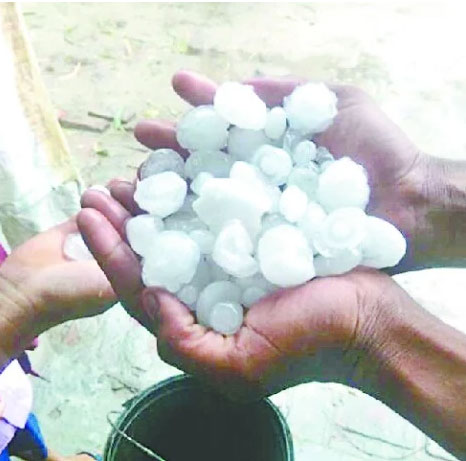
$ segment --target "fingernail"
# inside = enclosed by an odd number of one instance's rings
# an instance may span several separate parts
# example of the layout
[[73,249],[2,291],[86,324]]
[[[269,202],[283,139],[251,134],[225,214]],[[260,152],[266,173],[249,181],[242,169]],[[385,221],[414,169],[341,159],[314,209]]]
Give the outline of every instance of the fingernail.
[[146,313],[152,321],[155,321],[158,315],[158,313],[160,305],[158,301],[157,297],[154,293],[150,292],[148,292],[144,294],[143,299],[143,308]]

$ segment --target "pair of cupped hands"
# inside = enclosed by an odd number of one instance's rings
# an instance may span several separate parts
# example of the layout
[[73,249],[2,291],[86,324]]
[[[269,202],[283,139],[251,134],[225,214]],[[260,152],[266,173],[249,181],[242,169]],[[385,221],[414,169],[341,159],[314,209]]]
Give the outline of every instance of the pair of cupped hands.
[[[354,384],[355,365],[383,325],[382,312],[401,291],[387,274],[359,267],[345,275],[313,280],[299,287],[281,290],[256,303],[246,313],[243,325],[236,335],[225,337],[197,324],[192,312],[168,292],[155,288],[146,288],[142,285],[140,260],[128,245],[125,236],[125,222],[140,211],[133,200],[134,182],[114,180],[109,185],[111,197],[96,191],[87,191],[82,198],[82,211],[73,219],[33,238],[15,250],[1,268],[0,277],[10,298],[22,313],[21,320],[33,322],[36,330],[43,330],[66,320],[98,314],[119,300],[128,312],[158,338],[158,350],[162,359],[210,384],[233,397],[252,398],[273,393],[299,383],[311,381],[329,381]],[[396,225],[408,239],[409,252],[395,272],[416,267],[416,242],[426,238],[422,210],[424,203],[418,192],[423,189],[429,161],[383,113],[366,93],[356,87],[331,85],[338,98],[338,114],[330,128],[315,139],[318,144],[326,147],[338,157],[349,156],[367,168],[371,189],[371,197],[368,212],[385,219]],[[173,76],[173,87],[178,95],[193,106],[212,103],[216,84],[203,76],[184,71]],[[148,148],[173,148],[186,155],[177,143],[174,124],[160,121],[142,121],[135,129],[136,138]],[[279,104],[302,80],[259,78],[247,81],[270,108]],[[79,228],[98,263],[91,261],[66,261],[62,249],[65,237]]]

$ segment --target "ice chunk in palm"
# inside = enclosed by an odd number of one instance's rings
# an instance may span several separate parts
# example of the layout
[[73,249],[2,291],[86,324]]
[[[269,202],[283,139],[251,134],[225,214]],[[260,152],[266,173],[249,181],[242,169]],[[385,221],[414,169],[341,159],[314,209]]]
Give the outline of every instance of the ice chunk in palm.
[[257,166],[271,184],[276,185],[281,185],[285,183],[289,174],[290,174],[292,167],[292,163],[291,158],[285,150],[269,145],[260,146],[255,153],[252,160],[253,164]]
[[82,237],[81,233],[72,233],[67,235],[64,242],[63,247],[63,252],[66,257],[71,260],[93,260],[94,258],[92,254],[89,250]]
[[206,181],[213,178],[214,176],[210,173],[206,172],[202,172],[198,174],[197,175],[191,183],[190,186],[191,189],[195,194],[200,195],[202,187],[205,185]]
[[329,214],[321,224],[313,240],[313,247],[322,255],[328,257],[334,256],[343,250],[353,250],[360,246],[367,234],[367,227],[366,214],[359,208],[349,207],[339,209]]
[[308,201],[307,196],[301,189],[296,186],[292,185],[285,189],[281,196],[279,204],[279,209],[282,215],[289,221],[293,223],[298,221],[305,213]]
[[194,286],[190,284],[191,285],[186,285],[181,288],[176,294],[179,300],[189,307],[193,307],[195,305],[199,293],[197,287]]
[[146,286],[153,286],[162,287],[172,292],[178,291],[182,285],[189,283],[193,277],[200,259],[200,250],[196,243],[183,232],[173,231],[162,231],[155,236],[153,243],[153,250],[143,260],[142,280]]
[[228,122],[219,115],[212,105],[208,105],[196,107],[184,115],[178,123],[176,129],[176,137],[179,144],[186,149],[191,151],[206,150],[217,150],[223,148],[226,144],[228,133]]
[[205,326],[209,326],[209,318],[210,312],[214,305],[220,302],[226,302],[239,303],[241,299],[241,291],[239,287],[233,283],[228,281],[215,281],[204,288],[199,295],[197,302],[196,312],[197,318],[199,323]]
[[210,311],[208,321],[210,327],[215,331],[221,334],[227,335],[231,335],[237,332],[241,327],[243,320],[243,308],[239,303],[227,302],[221,302],[214,305]]
[[267,111],[265,103],[256,95],[252,86],[248,85],[244,85],[236,82],[226,82],[218,87],[214,97],[214,107],[218,114],[230,123],[241,128],[257,130],[263,129],[266,123]]
[[139,171],[139,176],[141,180],[149,177],[150,176],[168,171],[172,171],[176,173],[181,177],[184,177],[184,161],[180,154],[173,150],[168,148],[166,149],[159,149],[152,152],[149,156],[142,164]]
[[298,227],[304,234],[311,245],[320,227],[325,220],[327,215],[321,206],[315,202],[309,202],[303,215],[300,219],[298,223]]
[[284,108],[291,128],[304,134],[313,133],[320,133],[329,127],[337,113],[337,97],[324,83],[310,83],[298,86],[289,96],[284,98]]
[[228,141],[228,153],[237,160],[250,160],[257,149],[262,145],[270,143],[263,130],[253,130],[233,127],[229,130]]
[[347,207],[357,207],[363,209],[368,205],[370,191],[367,179],[366,171],[363,167],[347,157],[344,157],[332,163],[320,174],[317,192],[317,199],[327,212],[340,208]]
[[262,215],[270,209],[271,205],[270,199],[265,193],[261,193],[257,188],[232,178],[215,178],[208,181],[202,190],[201,196],[194,202],[193,207],[195,211],[201,220],[208,225],[213,232],[218,233],[227,222],[233,219],[239,219],[247,230],[252,239],[260,230],[260,222]]
[[299,167],[293,168],[290,174],[287,179],[287,185],[289,186],[293,185],[298,187],[304,192],[305,192],[309,199],[315,199],[317,192],[318,185],[319,181],[319,174],[316,167],[311,164],[306,168]]
[[202,254],[208,254],[212,253],[215,241],[215,235],[211,232],[205,229],[195,229],[190,232],[189,235],[198,245]]
[[333,257],[326,257],[321,255],[314,257],[314,264],[317,277],[318,276],[326,276],[343,274],[350,271],[361,263],[362,259],[362,255],[361,251],[357,249],[351,250],[342,250]]
[[286,114],[283,108],[279,106],[272,108],[267,114],[266,122],[265,126],[264,131],[267,137],[273,140],[279,139],[285,133],[287,123],[286,118]]
[[267,280],[276,285],[284,287],[302,284],[315,276],[315,272],[313,262],[313,254],[303,233],[295,227],[291,225],[280,225],[272,228],[263,234],[258,243],[258,248],[257,252],[261,271]]
[[149,177],[138,182],[134,198],[140,208],[150,213],[163,218],[177,211],[183,204],[187,190],[186,182],[177,174],[171,171],[167,171]]
[[193,179],[197,177],[197,175],[203,172],[207,172],[215,177],[228,177],[229,172],[233,161],[231,157],[221,151],[213,150],[208,151],[197,151],[192,153],[187,159],[185,165],[185,173],[186,177]]
[[252,286],[247,288],[246,288],[242,295],[242,305],[248,308],[267,295],[267,291],[260,287]]
[[163,230],[164,224],[162,220],[155,216],[145,214],[133,217],[126,222],[126,237],[132,249],[141,256],[144,256],[151,251],[154,238],[157,233]]
[[398,229],[390,223],[382,219],[372,216],[368,216],[366,220],[367,230],[367,235],[362,244],[363,259],[362,264],[366,266],[377,268],[391,267],[398,264],[406,252],[406,241],[404,237]]
[[296,166],[301,167],[307,167],[311,161],[315,160],[317,150],[316,146],[313,142],[308,140],[305,140],[298,143],[294,149],[292,154],[293,160]]
[[213,260],[226,272],[236,277],[248,277],[254,274],[258,271],[258,265],[256,261],[252,256],[253,248],[253,244],[251,238],[245,228],[239,220],[235,219],[227,223],[223,228],[216,239],[212,255]]

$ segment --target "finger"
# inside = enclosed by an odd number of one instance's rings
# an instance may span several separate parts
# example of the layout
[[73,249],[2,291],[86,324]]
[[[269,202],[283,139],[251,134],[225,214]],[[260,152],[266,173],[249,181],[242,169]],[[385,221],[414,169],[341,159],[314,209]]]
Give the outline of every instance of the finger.
[[119,233],[122,238],[126,238],[125,226],[126,222],[131,216],[128,210],[123,207],[118,201],[104,194],[91,190],[84,193],[81,199],[81,204],[83,208],[92,208],[100,212],[111,224]]
[[136,125],[134,132],[136,139],[141,143],[151,149],[169,148],[174,150],[185,156],[189,155],[189,152],[181,147],[176,140],[176,128],[174,124],[170,122],[159,120],[143,120]]
[[141,279],[141,267],[138,259],[129,246],[121,237],[110,221],[97,210],[90,208],[84,208],[78,215],[78,226],[88,247],[99,264],[120,300],[129,313],[150,330],[152,321],[138,306],[140,294],[144,288]]
[[146,213],[137,204],[134,199],[135,185],[127,182],[121,182],[113,181],[109,188],[112,197],[117,201],[133,216],[134,216]]
[[212,104],[217,87],[215,82],[200,74],[193,72],[184,70],[178,72],[173,76],[172,85],[175,91],[182,99],[194,106],[208,104]]
[[245,80],[244,83],[253,86],[256,93],[268,106],[275,106],[283,104],[283,98],[289,95],[295,88],[297,86],[305,81],[304,79],[294,78],[285,78],[287,79],[280,78],[264,77],[262,78],[253,78]]

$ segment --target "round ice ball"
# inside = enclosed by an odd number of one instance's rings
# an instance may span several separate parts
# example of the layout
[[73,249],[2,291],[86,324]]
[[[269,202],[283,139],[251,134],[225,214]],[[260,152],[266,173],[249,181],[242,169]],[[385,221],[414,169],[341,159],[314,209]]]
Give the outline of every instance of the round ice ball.
[[64,241],[63,248],[63,252],[66,257],[71,260],[93,260],[94,258],[92,254],[89,250],[83,239],[82,235],[78,232],[79,233],[74,233],[68,234]]
[[404,237],[398,229],[390,223],[382,219],[372,216],[368,216],[366,220],[367,230],[367,235],[362,244],[363,259],[362,264],[366,266],[377,268],[377,269],[396,266],[405,254],[407,245]]
[[265,126],[264,131],[267,137],[273,140],[277,140],[283,136],[287,125],[286,114],[283,108],[279,106],[272,108],[267,114],[266,122]]
[[321,224],[313,239],[313,245],[317,252],[326,257],[332,257],[344,250],[353,250],[360,246],[367,234],[367,227],[366,214],[359,208],[349,207],[336,210],[329,214]]
[[143,214],[144,215],[139,215],[129,219],[126,223],[126,237],[132,249],[141,256],[144,256],[151,251],[154,238],[156,234],[164,229],[164,224],[161,219],[153,215]]
[[294,149],[292,154],[293,160],[296,166],[301,167],[307,167],[311,161],[315,160],[317,150],[316,146],[313,142],[308,140],[305,140],[298,143]]
[[184,161],[180,154],[174,150],[166,148],[168,149],[158,149],[152,152],[146,160],[142,164],[139,171],[139,176],[141,180],[166,171],[172,171],[176,173],[181,177],[184,177]]
[[298,221],[305,213],[308,201],[307,195],[298,186],[292,185],[287,187],[281,195],[279,203],[279,209],[282,215],[290,222],[294,223]]
[[315,202],[309,202],[303,215],[299,220],[298,225],[299,229],[303,232],[309,243],[313,244],[312,243],[320,227],[327,217],[326,213],[320,205]]
[[145,286],[153,286],[162,287],[172,292],[178,291],[182,285],[189,283],[195,274],[200,258],[200,251],[198,245],[189,237],[185,233],[177,231],[162,231],[155,236],[153,242],[153,250],[143,259],[142,279]]
[[370,191],[367,179],[366,171],[363,167],[346,156],[333,162],[323,171],[319,177],[317,192],[317,200],[324,208],[328,212],[345,207],[357,207],[363,209],[367,206],[369,199]]
[[345,250],[341,251],[334,256],[329,258],[321,255],[319,255],[314,258],[314,264],[316,275],[321,277],[324,276],[339,275],[350,271],[361,263],[362,259],[362,252],[358,249],[351,250]]
[[265,232],[259,240],[257,252],[261,271],[267,280],[276,285],[283,287],[299,285],[311,279],[315,276],[315,272],[313,262],[313,254],[303,233],[295,227],[291,225],[278,225]]
[[134,198],[140,208],[150,213],[163,218],[177,211],[183,204],[187,191],[187,186],[185,181],[177,174],[171,171],[167,171],[149,177],[138,182],[135,190]]
[[285,183],[292,169],[292,162],[290,156],[285,150],[269,145],[264,145],[259,147],[254,154],[252,162],[258,167],[272,185],[281,185]]
[[230,281],[216,281],[206,286],[200,293],[197,301],[196,312],[197,319],[199,323],[205,326],[209,326],[210,324],[209,319],[210,311],[214,305],[220,302],[226,302],[239,303],[241,299],[241,291],[239,287]]
[[187,159],[185,165],[185,174],[187,178],[194,179],[201,173],[208,173],[215,177],[228,177],[233,160],[229,155],[217,150],[211,150],[209,151],[197,151],[192,153]]
[[322,132],[329,127],[337,113],[337,97],[324,83],[306,83],[295,88],[289,96],[285,97],[283,106],[285,111],[291,128],[305,134]]
[[226,272],[236,277],[248,277],[254,274],[258,271],[258,265],[255,259],[252,257],[253,245],[252,241],[247,231],[239,219],[235,219],[226,223],[218,235],[213,249],[212,256],[213,260]]
[[230,123],[239,127],[247,129],[260,130],[264,128],[266,123],[267,111],[265,103],[256,95],[252,86],[242,84],[235,82],[226,82],[218,87],[214,97],[214,107],[218,114]]
[[208,180],[213,178],[214,176],[210,173],[206,172],[202,172],[198,174],[197,175],[191,183],[190,186],[191,190],[196,194],[200,196],[202,188],[206,183]]
[[215,331],[224,335],[231,335],[237,332],[241,327],[243,320],[243,308],[239,303],[229,302],[221,302],[214,305],[210,310],[208,318],[209,326]]
[[228,144],[228,153],[237,160],[250,160],[257,149],[262,145],[269,143],[269,141],[263,130],[257,130],[245,129],[237,127],[232,127],[229,131],[227,146]]
[[228,122],[220,116],[213,106],[209,105],[195,107],[185,114],[178,123],[176,129],[176,137],[179,144],[186,149],[191,151],[204,150],[217,150],[223,148],[226,144],[228,133]]

